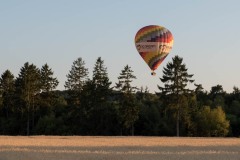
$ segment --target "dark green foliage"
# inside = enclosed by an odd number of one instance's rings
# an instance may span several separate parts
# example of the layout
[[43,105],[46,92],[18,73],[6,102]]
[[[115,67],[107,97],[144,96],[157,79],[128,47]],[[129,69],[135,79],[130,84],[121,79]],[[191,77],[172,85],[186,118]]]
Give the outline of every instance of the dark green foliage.
[[92,79],[87,80],[82,89],[81,93],[79,97],[81,99],[81,103],[76,106],[72,106],[72,111],[70,112],[72,115],[71,121],[76,120],[76,125],[77,123],[80,128],[74,127],[77,134],[91,135],[109,135],[116,134],[113,128],[109,128],[115,125],[111,123],[116,123],[116,108],[110,105],[109,99],[113,90],[110,87],[111,83],[108,77],[107,69],[104,64],[104,61],[99,57],[96,61],[93,71],[93,75]]
[[177,136],[179,136],[180,128],[181,126],[180,121],[186,123],[185,119],[188,119],[188,108],[187,104],[188,104],[187,100],[193,92],[193,91],[187,88],[188,83],[191,83],[195,81],[191,79],[193,75],[194,74],[188,74],[187,69],[185,64],[183,64],[183,60],[180,56],[176,56],[172,58],[172,62],[167,63],[167,65],[163,70],[163,74],[162,78],[160,78],[161,82],[164,83],[164,87],[157,86],[159,87],[160,93],[159,92],[160,98],[166,99],[165,100],[164,104],[167,106],[166,110],[173,114],[175,119],[176,119],[176,126]]
[[8,119],[10,113],[11,114],[13,112],[14,102],[13,104],[14,100],[15,82],[14,75],[8,70],[6,70],[2,75],[0,79],[0,91],[1,99],[2,109],[6,118]]
[[68,133],[67,128],[64,123],[64,121],[62,117],[55,117],[55,115],[51,114],[49,116],[45,116],[45,117],[39,119],[38,123],[35,129],[35,132],[41,135],[65,135],[63,134]]
[[108,76],[107,69],[104,64],[104,61],[99,57],[96,62],[94,68],[93,72],[92,83],[94,86],[94,93],[96,94],[92,96],[95,96],[94,99],[95,102],[93,102],[97,104],[95,105],[100,105],[105,103],[107,100],[107,99],[111,93],[111,91],[112,91],[110,87],[111,83],[109,80]]
[[140,107],[139,118],[136,122],[135,127],[135,132],[139,135],[143,135],[152,136],[152,135],[156,136],[160,134],[161,130],[160,131],[161,118],[159,105],[160,105],[156,96],[146,92],[144,93],[138,93],[138,100],[142,101],[141,102]]
[[55,79],[53,76],[53,72],[51,68],[48,68],[50,67],[46,64],[44,65],[43,65],[40,72],[41,76],[40,81],[41,79],[41,88],[43,92],[49,92],[55,89],[59,83],[59,82],[56,77]]
[[131,127],[132,131],[131,131],[132,133],[130,134],[134,135],[134,130],[133,126],[135,122],[138,118],[139,108],[139,104],[138,104],[136,99],[134,95],[132,94],[124,94],[120,103],[119,111],[120,115],[120,120],[124,128],[125,127],[127,129]]
[[[41,90],[41,79],[40,70],[33,64],[29,64],[27,61],[21,69],[19,75],[16,80],[16,92],[18,100],[21,104],[21,106],[22,112],[26,114],[27,118],[26,132],[28,136],[30,133],[30,129],[34,127],[35,123],[35,113],[36,101],[37,97]],[[32,122],[32,124],[29,123]]]
[[104,64],[104,61],[100,58],[102,57],[98,57],[95,64],[93,71],[93,76],[90,85],[92,89],[89,93],[89,102],[92,102],[91,106],[91,110],[89,113],[89,121],[91,125],[91,134],[96,135],[110,135],[114,133],[115,132],[113,128],[110,127],[114,126],[115,122],[117,126],[116,115],[116,108],[113,106],[111,106],[109,101],[108,100],[111,95],[112,91],[112,88],[110,88],[111,83],[109,80],[108,76],[107,69]]
[[31,134],[38,135],[126,135],[161,136],[176,136],[176,125],[181,136],[240,136],[240,90],[235,85],[232,93],[226,93],[221,85],[213,86],[209,92],[205,91],[201,84],[195,84],[196,89],[192,90],[188,89],[188,82],[193,82],[192,75],[187,74],[187,69],[182,58],[176,56],[164,69],[164,73],[161,79],[164,84],[161,88],[159,85],[160,92],[156,94],[150,93],[147,87],[139,90],[132,84],[135,77],[131,68],[127,64],[119,75],[115,91],[111,86],[107,71],[103,60],[99,57],[96,61],[91,80],[87,76],[88,72],[84,65],[84,61],[80,58],[75,61],[65,83],[66,91],[55,91],[58,82],[57,78],[54,78],[52,69],[45,63],[40,70],[33,64],[25,63],[16,79],[12,73],[7,69],[0,77],[0,134],[7,135],[27,135]]
[[240,126],[239,128],[240,124],[240,116],[238,116],[233,114],[229,114],[226,116],[229,121],[230,121],[230,125],[229,136],[233,136],[238,137],[240,136]]
[[197,101],[197,106],[199,107],[204,106],[208,106],[210,105],[209,101],[210,103],[209,97],[207,92],[203,90],[203,86],[200,84],[193,84],[196,86],[195,93]]
[[211,98],[215,98],[216,95],[224,95],[225,93],[222,86],[220,85],[215,85],[217,86],[213,86],[211,89],[210,94]]
[[130,66],[126,65],[120,74],[120,76],[118,78],[118,83],[116,83],[116,87],[114,87],[123,93],[134,93],[137,89],[137,87],[131,86],[131,84],[134,78],[135,80],[136,78],[137,77],[133,75],[133,71],[132,71]]
[[88,75],[88,70],[89,69],[85,68],[85,62],[81,59],[83,58],[78,58],[78,59],[74,61],[70,71],[69,70],[69,74],[67,76],[67,81],[65,83],[65,88],[69,90],[78,91],[76,92],[81,92],[81,91],[86,80]]
[[[139,110],[139,105],[137,100],[134,94],[132,94],[136,91],[137,87],[133,87],[131,84],[134,78],[135,80],[136,78],[137,77],[133,75],[133,71],[131,69],[127,64],[121,72],[119,77],[118,78],[119,82],[117,84],[116,82],[116,87],[121,94],[119,102],[119,116],[120,122],[123,128],[121,129],[127,129],[131,128],[131,134],[134,135],[134,125],[135,121],[138,119],[140,108]],[[122,135],[122,130],[121,133]]]
[[85,66],[85,64],[84,60],[81,59],[83,58],[78,58],[78,59],[74,61],[70,71],[69,70],[69,74],[67,76],[67,80],[64,85],[65,87],[68,91],[68,103],[70,103],[72,105],[78,105],[80,104],[80,100],[79,98],[82,91],[83,87],[85,84],[88,78],[88,70]]

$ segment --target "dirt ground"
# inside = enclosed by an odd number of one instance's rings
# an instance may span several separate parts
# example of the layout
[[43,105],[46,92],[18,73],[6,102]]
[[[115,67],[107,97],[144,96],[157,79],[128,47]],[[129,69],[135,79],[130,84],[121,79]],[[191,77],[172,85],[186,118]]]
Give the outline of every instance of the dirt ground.
[[0,136],[0,160],[209,160],[240,160],[240,138],[188,138],[166,137],[100,137],[78,136],[25,136]]

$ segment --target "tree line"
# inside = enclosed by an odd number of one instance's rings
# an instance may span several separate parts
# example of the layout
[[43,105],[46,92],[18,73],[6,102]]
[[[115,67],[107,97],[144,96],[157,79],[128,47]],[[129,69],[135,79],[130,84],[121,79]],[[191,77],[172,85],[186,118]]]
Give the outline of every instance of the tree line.
[[[183,62],[183,58],[176,56],[163,68],[163,74],[159,80],[158,91],[151,94],[147,88],[133,86],[133,81],[137,78],[129,65],[124,66],[120,72],[118,78],[118,82],[114,84],[109,80],[107,69],[101,57],[98,57],[94,65],[92,77],[89,77],[89,72],[83,59],[79,58],[74,61],[68,74],[66,75],[65,90],[61,91],[55,89],[59,83],[51,68],[46,63],[40,68],[26,61],[16,78],[9,69],[3,72],[0,78],[0,134],[5,135],[133,135],[156,136],[229,136],[240,137],[240,89],[234,85],[232,93],[226,93],[221,85],[213,86],[209,92],[205,91],[201,84],[196,84],[193,78],[194,74],[189,74],[186,66]],[[189,84],[194,84],[194,89],[189,89]]]

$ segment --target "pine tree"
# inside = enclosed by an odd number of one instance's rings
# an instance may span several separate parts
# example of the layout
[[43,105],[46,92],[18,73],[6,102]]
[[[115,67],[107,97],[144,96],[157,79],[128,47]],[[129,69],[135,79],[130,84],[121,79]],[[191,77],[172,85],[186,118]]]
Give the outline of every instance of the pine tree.
[[223,107],[224,109],[225,107],[225,101],[224,103],[225,99],[226,93],[223,89],[222,85],[218,85],[211,87],[211,89],[209,95],[210,98],[212,102],[210,106],[212,107],[210,108],[215,108],[219,106]]
[[[90,114],[90,120],[92,128],[92,134],[99,135],[108,134],[110,133],[106,133],[108,129],[107,125],[111,123],[109,120],[111,119],[108,114],[111,109],[109,108],[110,106],[108,102],[108,100],[110,97],[112,90],[110,87],[111,83],[108,76],[107,69],[104,64],[104,61],[100,58],[102,57],[98,57],[95,64],[93,71],[93,76],[91,81],[90,79],[87,85],[88,85],[85,89],[90,89],[92,90],[88,90],[88,99],[84,99],[87,100],[89,105],[90,102],[91,104],[92,105],[87,108],[92,108],[92,110]],[[86,94],[86,90],[85,91]]]
[[8,70],[7,70],[1,75],[0,82],[0,91],[2,98],[3,107],[5,111],[7,119],[9,116],[9,112],[11,107],[13,107],[14,98],[13,95],[14,97],[15,86],[15,82],[14,75]]
[[131,134],[134,135],[134,124],[138,117],[140,109],[135,96],[133,93],[137,90],[137,87],[133,87],[131,84],[136,77],[137,76],[133,75],[133,71],[130,66],[126,65],[123,70],[122,70],[118,79],[119,80],[115,87],[122,94],[120,101],[120,109],[119,107],[120,115],[120,119],[123,127],[124,127],[127,129],[131,127]]
[[53,107],[56,102],[54,101],[56,101],[58,97],[56,94],[57,93],[52,91],[57,87],[57,86],[59,82],[57,79],[58,78],[53,77],[53,73],[54,74],[51,68],[46,64],[45,63],[42,67],[40,72],[41,76],[41,91],[42,91],[40,95],[39,102],[39,108],[38,113],[39,119],[42,115],[46,115],[46,114],[51,112],[51,108]]
[[56,77],[55,79],[53,76],[53,72],[50,67],[46,64],[42,66],[41,71],[41,86],[42,84],[41,88],[43,92],[47,92],[51,91],[56,88],[59,82]]
[[133,71],[132,71],[130,66],[126,65],[120,74],[120,76],[118,78],[118,83],[116,83],[116,87],[114,87],[123,93],[133,93],[139,88],[131,86],[131,82],[134,81],[132,80],[137,78],[135,77],[137,76],[133,75]]
[[87,79],[88,75],[88,70],[89,69],[85,68],[85,62],[81,59],[83,58],[78,58],[78,59],[74,61],[71,69],[68,75],[67,76],[67,81],[65,83],[65,88],[71,90],[78,91],[76,92],[81,92],[82,89],[84,84]]
[[[109,80],[108,76],[107,69],[104,64],[104,61],[99,57],[96,62],[93,71],[93,75],[92,80],[89,79],[83,87],[83,93],[82,97],[85,97],[83,101],[88,101],[87,104],[91,104],[92,105],[88,107],[96,107],[97,105],[100,106],[107,101],[107,97],[108,99],[110,95],[112,90],[110,87],[111,83]],[[88,97],[87,99],[85,98]]]
[[99,101],[102,101],[107,99],[111,91],[110,84],[111,86],[111,83],[108,76],[107,69],[104,64],[104,61],[100,58],[102,57],[98,57],[97,61],[96,62],[94,67],[93,74],[92,82],[95,86],[95,91],[96,95],[95,99]]
[[160,77],[161,82],[164,83],[164,87],[161,87],[158,85],[159,90],[161,91],[160,94],[161,95],[166,97],[167,95],[168,99],[168,106],[173,109],[176,115],[176,128],[177,136],[179,136],[179,124],[181,115],[185,112],[185,108],[186,109],[184,105],[186,98],[187,95],[193,92],[192,90],[186,88],[188,84],[188,83],[192,83],[195,81],[191,79],[193,75],[194,74],[188,74],[188,69],[187,69],[185,64],[183,64],[183,58],[179,57],[180,56],[176,56],[172,58],[172,62],[167,63],[167,66],[163,68],[163,75],[161,79]]
[[41,86],[40,75],[40,71],[34,64],[30,64],[27,62],[26,62],[23,67],[22,67],[18,76],[16,80],[16,91],[19,97],[23,102],[25,105],[26,106],[22,106],[26,108],[27,116],[27,135],[31,134],[30,133],[30,111],[32,114],[32,127],[34,127],[34,121],[35,115],[34,117],[35,107],[35,103],[36,97],[40,92]]
[[85,62],[81,59],[83,58],[78,58],[78,59],[74,61],[70,71],[69,70],[69,74],[67,76],[67,80],[64,85],[67,90],[69,90],[70,98],[72,102],[70,102],[74,104],[78,104],[80,103],[80,99],[79,98],[82,91],[84,84],[85,86],[86,81],[88,78],[88,70],[85,66]]

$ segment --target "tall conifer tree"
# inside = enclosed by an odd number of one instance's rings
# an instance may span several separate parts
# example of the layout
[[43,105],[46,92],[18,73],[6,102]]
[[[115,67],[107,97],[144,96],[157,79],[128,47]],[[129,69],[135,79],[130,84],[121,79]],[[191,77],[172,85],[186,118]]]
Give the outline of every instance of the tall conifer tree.
[[95,64],[93,72],[93,76],[92,80],[94,85],[95,85],[95,90],[96,94],[97,94],[95,98],[99,99],[98,100],[98,101],[105,100],[109,96],[111,89],[110,87],[111,83],[108,76],[107,69],[104,64],[104,61],[100,58],[102,57],[98,57],[98,58]]
[[34,127],[34,120],[35,116],[34,116],[36,100],[36,96],[40,93],[41,85],[41,80],[40,82],[41,77],[40,75],[40,71],[34,64],[30,64],[27,62],[26,62],[23,67],[22,67],[18,76],[16,80],[16,90],[19,97],[23,102],[24,105],[25,103],[25,106],[22,106],[26,109],[27,115],[27,135],[31,134],[30,133],[30,113],[32,113],[32,127]]
[[8,70],[6,70],[2,75],[0,79],[0,95],[1,93],[3,107],[5,111],[6,116],[8,119],[10,108],[13,107],[14,98],[15,82],[14,75]]
[[82,58],[78,58],[78,59],[74,61],[70,71],[69,70],[69,74],[67,76],[67,80],[64,85],[67,90],[69,90],[69,92],[71,99],[71,103],[75,104],[79,104],[80,102],[80,98],[79,98],[82,91],[83,87],[85,84],[88,78],[88,70],[85,66],[85,63],[83,59]]
[[110,134],[106,132],[109,132],[108,125],[112,123],[110,120],[111,120],[111,116],[109,115],[109,111],[111,110],[108,100],[110,97],[112,89],[110,87],[111,83],[109,79],[107,71],[107,67],[105,67],[104,60],[103,61],[101,57],[98,57],[95,64],[93,71],[93,75],[92,80],[89,80],[87,89],[93,89],[88,91],[89,95],[87,101],[91,102],[91,106],[92,110],[90,114],[90,121],[92,124],[92,133],[95,134],[99,135],[108,134]]
[[194,74],[188,74],[186,66],[183,62],[183,58],[179,57],[180,56],[176,56],[172,58],[172,62],[167,63],[167,66],[163,68],[163,75],[161,79],[160,77],[161,82],[164,83],[164,87],[158,86],[161,92],[159,93],[163,96],[168,97],[168,106],[174,110],[176,117],[176,135],[179,136],[179,125],[181,114],[183,114],[184,110],[184,101],[189,93],[192,93],[193,91],[187,88],[187,84],[195,82],[191,79],[193,75]]
[[48,92],[54,90],[57,86],[59,82],[56,77],[55,79],[53,76],[53,72],[51,68],[48,68],[50,67],[46,64],[42,66],[41,70],[40,74],[41,72],[41,86],[42,84],[41,88],[43,91],[44,92]]
[[119,77],[118,78],[119,81],[116,84],[115,88],[119,90],[122,94],[120,102],[120,109],[119,107],[120,115],[120,119],[123,127],[128,128],[126,129],[131,128],[131,134],[134,135],[134,124],[138,117],[140,109],[135,96],[133,93],[137,90],[137,87],[132,86],[132,84],[131,84],[136,77],[133,73],[133,71],[130,66],[126,65],[122,71],[121,72]]

